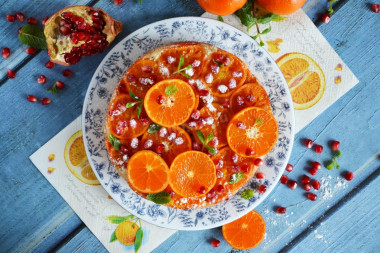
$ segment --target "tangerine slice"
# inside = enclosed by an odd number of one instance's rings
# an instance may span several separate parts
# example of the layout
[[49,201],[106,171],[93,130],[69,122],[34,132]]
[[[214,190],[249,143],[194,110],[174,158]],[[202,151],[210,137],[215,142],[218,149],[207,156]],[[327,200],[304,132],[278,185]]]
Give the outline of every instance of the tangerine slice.
[[307,109],[315,105],[323,96],[326,86],[325,76],[319,65],[310,57],[301,53],[289,53],[282,56],[276,61],[286,80],[287,81],[294,104],[294,108],[300,110]]
[[158,132],[154,133],[150,133],[146,132],[143,136],[141,142],[144,148],[152,150],[160,154],[163,159],[170,165],[177,155],[184,152],[192,149],[191,139],[188,133],[180,127],[176,126],[174,127],[162,127]]
[[263,218],[260,214],[253,210],[252,211],[240,218],[230,223],[223,225],[222,230],[223,236],[229,245],[236,249],[250,249],[259,245],[264,238],[266,229],[265,222]]
[[240,156],[247,157],[257,157],[265,155],[272,149],[276,142],[278,137],[278,126],[276,120],[271,112],[257,107],[248,107],[237,113],[230,121],[227,128],[227,139],[229,147]]
[[245,81],[244,84],[251,83],[258,83],[257,79],[248,69],[247,71],[247,76]]
[[185,67],[190,65],[191,69],[184,71],[180,71],[191,77],[191,79],[197,79],[201,73],[204,64],[205,50],[203,46],[191,43],[181,43],[172,45],[166,49],[163,50],[159,58],[159,60],[164,66],[168,71],[168,73],[171,79],[180,79],[186,81],[190,79],[180,73],[172,74],[178,71],[179,62],[182,55],[184,61],[181,68],[185,68]]
[[264,88],[256,82],[254,83],[249,83],[242,86],[235,91],[232,95],[230,99],[230,109],[235,113],[236,113],[247,107],[258,107],[266,110],[271,111],[270,101],[268,96]]
[[232,54],[225,51],[217,51],[210,56],[206,65],[205,66],[202,77],[204,82],[213,96],[220,97],[229,97],[235,89],[241,86],[244,82],[246,78],[247,74],[247,70],[246,66],[239,58]]
[[127,170],[127,179],[133,188],[140,192],[145,193],[157,193],[162,191],[168,186],[169,180],[169,170],[168,166],[164,160],[157,154],[151,151],[144,150],[136,153],[131,157],[128,163]]
[[120,142],[121,146],[124,146],[122,150],[116,150],[112,145],[108,139],[107,135],[105,141],[105,142],[109,157],[110,160],[113,165],[117,168],[123,167],[126,168],[128,162],[130,157],[138,151],[139,151],[141,147],[141,143],[139,140],[136,144],[130,145],[133,143],[132,139],[121,139]]
[[140,104],[136,104],[132,107],[128,108],[126,107],[127,103],[133,103],[138,101],[134,99],[127,94],[120,94],[114,99],[110,105],[107,116],[107,125],[109,126],[111,134],[120,139],[130,139],[142,135],[146,131],[149,126],[150,121],[147,117],[144,109],[143,108],[139,119],[137,116],[138,106],[139,108]]
[[169,79],[160,82],[153,86],[147,93],[144,100],[144,107],[150,119],[159,125],[167,127],[176,126],[185,123],[190,116],[196,104],[196,98],[192,87],[184,81],[177,79]]
[[147,91],[156,83],[164,79],[164,75],[160,72],[160,68],[159,63],[150,59],[139,59],[133,64],[125,74],[121,80],[119,87],[119,91],[122,90],[126,91],[131,90],[137,97],[144,98]]
[[198,197],[202,196],[212,189],[216,181],[216,171],[215,166],[213,162],[208,155],[202,152],[196,151],[188,151],[180,154],[175,158],[170,167],[169,180],[169,184],[173,191],[178,194],[184,197]]

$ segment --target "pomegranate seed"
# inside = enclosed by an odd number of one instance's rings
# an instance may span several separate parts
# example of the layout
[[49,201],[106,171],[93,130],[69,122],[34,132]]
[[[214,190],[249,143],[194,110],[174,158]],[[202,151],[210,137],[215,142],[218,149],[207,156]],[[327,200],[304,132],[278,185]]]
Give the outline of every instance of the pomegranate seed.
[[171,198],[174,198],[175,194],[174,190],[173,192],[172,190],[170,193]]
[[23,13],[19,12],[15,14],[16,19],[21,22],[23,22],[25,18],[25,15]]
[[260,185],[258,189],[258,192],[261,193],[265,193],[266,192],[266,188],[268,188],[264,185]]
[[293,169],[293,165],[291,164],[287,164],[286,169],[286,171],[291,172]]
[[60,89],[62,89],[60,90],[64,89],[64,85],[65,86],[63,82],[61,81],[56,81],[55,85]]
[[46,82],[46,77],[44,75],[40,75],[38,79],[37,80],[38,83],[41,84],[45,84]]
[[318,162],[314,161],[312,164],[312,167],[318,170],[321,169],[321,164]]
[[49,61],[45,63],[45,66],[50,69],[54,67],[55,64],[53,62]]
[[216,171],[216,177],[218,178],[222,178],[224,174],[222,170],[218,169]]
[[199,143],[195,142],[194,142],[192,146],[193,150],[200,151],[201,149],[201,145]]
[[233,165],[232,168],[232,172],[236,173],[234,172],[240,172],[241,170],[240,166],[238,165]]
[[354,176],[352,172],[348,172],[345,174],[345,178],[347,181],[351,181],[352,180]]
[[8,78],[12,79],[16,77],[16,74],[14,70],[10,69],[8,69],[7,72]]
[[296,181],[292,180],[288,180],[288,187],[293,190],[297,187],[297,185]]
[[301,182],[301,183],[306,184],[310,182],[310,178],[306,175],[304,175],[303,177],[302,175]]
[[33,18],[35,17],[31,17],[27,19],[27,23],[31,25],[36,25],[37,23],[37,19]]
[[213,189],[211,189],[207,194],[207,198],[212,199],[214,196],[215,198],[216,193],[217,192]]
[[311,184],[312,186],[315,190],[319,190],[320,186],[320,184],[318,180],[313,180]]
[[315,201],[317,199],[317,195],[313,193],[308,193],[307,196],[308,199],[312,201]]
[[49,18],[50,17],[45,17],[41,20],[41,23],[44,27],[46,23]]
[[217,192],[221,192],[221,193],[225,191],[223,190],[225,190],[223,185],[220,184],[216,186],[216,190]]
[[206,190],[204,186],[201,186],[198,191],[198,193],[203,194],[207,191]]
[[321,154],[323,150],[323,146],[321,145],[316,145],[315,148],[315,152],[319,154]]
[[142,65],[141,70],[146,73],[151,73],[152,72],[152,68],[149,66],[143,66]]
[[244,123],[240,121],[239,120],[236,124],[237,127],[241,129],[245,129],[246,127]]
[[156,148],[156,152],[160,154],[164,151],[165,146],[163,144],[159,144]]
[[279,214],[282,214],[286,213],[286,208],[284,207],[278,207],[276,211],[278,215]]
[[333,141],[332,144],[332,150],[337,151],[335,150],[339,150],[340,142],[338,141]]
[[120,147],[120,151],[125,154],[128,153],[128,150],[126,145],[121,145]]
[[144,117],[140,118],[140,121],[143,126],[145,126],[149,124],[149,119]]
[[379,4],[372,4],[371,6],[371,10],[376,13],[379,13],[380,12],[380,8]]
[[313,144],[313,141],[309,139],[306,139],[305,142],[306,149],[307,147],[308,149],[312,148]]
[[200,91],[199,89],[199,96],[208,96],[209,95],[209,91],[205,89],[201,89]]
[[311,175],[316,175],[318,171],[319,170],[315,168],[311,168],[310,167],[309,172]]
[[220,241],[216,239],[214,239],[213,241],[212,239],[211,245],[214,247],[219,247],[220,243]]
[[254,165],[259,167],[260,166],[263,164],[263,160],[260,158],[256,158],[254,161]]
[[163,104],[165,100],[164,96],[161,95],[157,96],[156,101],[156,102],[161,105],[162,104]]
[[35,53],[36,51],[36,49],[32,47],[30,47],[25,50],[26,53],[31,55]]
[[261,172],[257,172],[256,174],[256,178],[259,179],[264,179],[265,178],[265,174]]
[[229,107],[230,109],[229,99],[225,99],[222,105],[223,107],[228,109]]
[[253,102],[255,98],[254,95],[250,94],[251,95],[247,95],[246,100],[248,102]]
[[127,80],[128,78],[128,82],[132,83],[136,83],[137,82],[137,78],[133,75],[128,75]]
[[288,180],[288,176],[284,175],[282,175],[280,179],[281,184],[287,184]]
[[6,47],[2,49],[2,57],[6,59],[7,58],[9,58],[10,54],[10,49]]
[[43,98],[42,100],[41,98],[41,103],[42,105],[46,105],[51,103],[51,100],[48,98]]
[[244,98],[240,96],[237,96],[236,100],[238,105],[240,106],[244,104]]
[[22,28],[21,26],[18,30],[18,34],[21,34],[22,32]]
[[32,103],[37,102],[37,98],[36,97],[32,95],[28,95],[27,98],[27,100],[30,102],[34,102]]
[[153,75],[148,77],[150,78],[149,79],[154,83],[158,82],[157,81],[157,77]]
[[191,118],[196,120],[200,118],[200,111],[198,110],[196,110],[192,112],[191,117]]
[[121,5],[123,2],[123,0],[114,0],[114,4],[117,5]]
[[66,69],[62,72],[63,76],[67,77],[71,77],[73,74],[71,70],[67,69]]
[[254,150],[252,148],[248,147],[246,150],[245,154],[248,156],[250,156],[254,154]]
[[308,183],[307,183],[303,185],[304,190],[306,191],[310,191],[311,187],[312,186]]
[[324,13],[326,14],[323,14],[321,18],[322,22],[327,24],[328,23],[330,22],[331,18],[331,17],[328,13]]
[[246,173],[248,172],[249,168],[250,167],[246,164],[242,164],[241,167],[241,172]]
[[9,22],[14,22],[15,20],[15,16],[10,14],[8,14],[7,13],[6,18]]

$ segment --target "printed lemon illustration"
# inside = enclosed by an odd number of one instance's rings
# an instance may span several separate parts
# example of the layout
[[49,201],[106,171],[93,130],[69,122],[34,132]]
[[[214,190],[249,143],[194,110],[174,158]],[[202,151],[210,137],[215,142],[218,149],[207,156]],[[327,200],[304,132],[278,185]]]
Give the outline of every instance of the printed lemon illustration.
[[98,185],[100,184],[95,175],[88,161],[85,150],[83,142],[82,131],[80,130],[70,137],[65,146],[64,155],[65,161],[67,166],[72,173],[76,177],[83,182],[90,185]]
[[293,52],[295,53],[289,53],[282,56],[276,61],[286,80],[287,81],[294,104],[294,108],[300,110],[308,109],[316,104],[322,97],[325,91],[326,83],[324,74],[319,65],[310,57],[301,53]]
[[116,236],[116,237],[122,244],[126,245],[130,245],[134,244],[136,237],[137,230],[139,229],[139,226],[135,223],[131,221],[124,221],[118,225],[115,232]]

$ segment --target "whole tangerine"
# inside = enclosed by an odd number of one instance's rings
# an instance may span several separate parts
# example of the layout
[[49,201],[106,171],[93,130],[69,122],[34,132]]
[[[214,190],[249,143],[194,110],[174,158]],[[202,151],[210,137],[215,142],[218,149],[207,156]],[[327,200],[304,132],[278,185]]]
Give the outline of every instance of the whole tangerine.
[[302,7],[306,1],[307,0],[258,0],[257,2],[266,10],[274,14],[281,15],[288,15],[293,13]]
[[200,6],[206,11],[212,14],[217,15],[224,16],[229,15],[235,12],[239,9],[243,7],[247,0],[197,0]]

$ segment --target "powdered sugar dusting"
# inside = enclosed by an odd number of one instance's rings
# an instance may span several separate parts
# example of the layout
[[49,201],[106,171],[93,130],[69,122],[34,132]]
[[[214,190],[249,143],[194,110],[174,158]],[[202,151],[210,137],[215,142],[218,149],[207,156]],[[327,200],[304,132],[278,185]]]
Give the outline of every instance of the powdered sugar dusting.
[[228,87],[227,86],[222,84],[223,85],[219,85],[217,88],[219,92],[223,94],[227,92],[228,91]]

